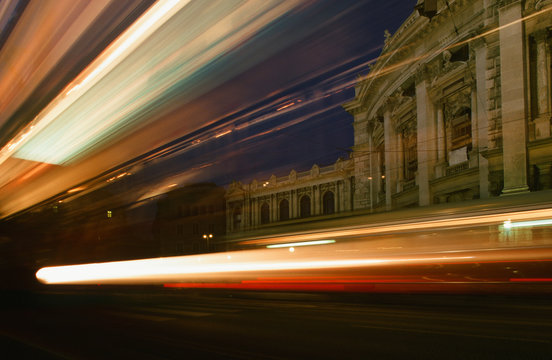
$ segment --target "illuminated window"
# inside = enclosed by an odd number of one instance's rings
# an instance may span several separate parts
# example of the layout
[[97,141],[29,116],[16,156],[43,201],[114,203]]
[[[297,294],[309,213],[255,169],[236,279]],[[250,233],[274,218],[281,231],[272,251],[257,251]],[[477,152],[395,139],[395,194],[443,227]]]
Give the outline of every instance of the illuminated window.
[[107,212],[107,218],[112,218],[112,212],[113,211],[109,210]]

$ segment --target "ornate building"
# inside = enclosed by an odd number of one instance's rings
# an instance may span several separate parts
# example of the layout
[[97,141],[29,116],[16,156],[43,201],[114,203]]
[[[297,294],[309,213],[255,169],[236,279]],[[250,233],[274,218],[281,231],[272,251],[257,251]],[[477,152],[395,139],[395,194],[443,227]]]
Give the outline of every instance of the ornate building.
[[[354,172],[356,183],[354,198],[354,208],[391,209],[400,207],[424,205],[538,190],[552,187],[551,86],[551,49],[552,1],[488,0],[437,0],[437,12],[421,16],[422,11],[415,11],[392,36],[387,34],[383,51],[368,75],[358,79],[355,99],[345,104],[344,108],[354,116]],[[423,10],[423,0],[417,7]]]
[[384,49],[367,76],[359,77],[355,90],[355,98],[343,106],[354,118],[354,143],[352,159],[337,162],[333,167],[321,168],[314,166],[310,172],[301,173],[291,172],[289,176],[249,184],[233,183],[227,190],[227,233],[254,229],[267,224],[318,215],[363,209],[377,211],[489,197],[552,188],[551,75],[551,54],[552,0],[433,0],[436,10],[426,11],[421,0],[413,13],[392,36],[386,30]]
[[322,167],[315,165],[309,171],[299,172],[292,170],[288,176],[280,177],[273,175],[266,181],[253,180],[250,184],[245,185],[239,182],[233,182],[229,187],[226,194],[227,223],[227,233],[235,233],[264,227],[276,223],[290,222],[296,219],[305,219],[312,216],[325,215],[330,216],[352,210],[353,201],[352,196],[354,187],[353,168],[353,159],[339,159],[333,165]]

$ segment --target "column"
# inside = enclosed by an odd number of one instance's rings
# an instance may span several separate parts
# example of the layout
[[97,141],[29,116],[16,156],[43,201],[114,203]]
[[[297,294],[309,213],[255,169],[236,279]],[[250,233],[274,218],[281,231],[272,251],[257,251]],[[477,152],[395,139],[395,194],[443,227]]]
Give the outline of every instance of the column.
[[471,133],[472,149],[469,155],[469,167],[473,168],[478,166],[478,136],[477,138],[478,131],[477,106],[478,108],[477,95],[476,84],[472,84],[471,93],[471,115],[470,113],[471,121]]
[[335,182],[336,193],[335,196],[335,200],[334,200],[336,204],[335,212],[338,213],[343,209],[342,198],[343,200],[341,181],[340,182],[339,180]]
[[271,223],[277,221],[276,219],[275,212],[275,194],[271,194],[270,197],[270,203],[269,201],[270,207],[270,212],[269,210],[270,216],[270,221]]
[[312,211],[312,215],[319,215],[320,213],[320,189],[319,185],[315,185],[313,188],[313,194],[312,198],[313,206],[311,206]]
[[398,176],[397,187],[396,191],[401,193],[402,189],[402,186],[404,178],[404,143],[403,134],[400,132],[398,132],[397,137],[398,147],[398,151],[397,155],[398,159],[397,168]]
[[435,105],[436,109],[437,141],[437,163],[435,169],[435,177],[438,178],[445,176],[447,164],[446,160],[445,151],[445,142],[446,136],[444,120],[443,113],[443,105],[441,101]]
[[477,127],[475,136],[477,139],[477,146],[472,147],[478,152],[479,170],[479,178],[480,198],[484,199],[489,197],[489,169],[488,160],[482,155],[482,151],[488,150],[488,128],[487,105],[486,71],[487,51],[487,46],[484,38],[480,38],[473,42],[473,47],[475,51],[475,61],[476,93],[477,111],[476,115],[477,119]]
[[550,76],[549,71],[549,65],[547,57],[547,46],[546,42],[547,38],[547,29],[541,29],[533,34],[536,43],[537,57],[536,61],[537,65],[536,68],[537,74],[536,78],[537,84],[537,103],[538,113],[534,120],[535,124],[535,130],[536,138],[538,139],[550,137],[551,133],[550,126],[550,100],[548,80]]
[[241,226],[242,230],[245,230],[249,228],[250,218],[250,204],[249,195],[248,193],[245,197],[243,211],[242,221],[242,225]]
[[432,198],[429,181],[433,178],[433,171],[436,160],[436,130],[433,107],[428,94],[428,83],[427,72],[425,66],[421,66],[416,75],[416,95],[417,117],[417,141],[418,173],[417,182],[419,189],[419,205],[422,206],[430,205]]
[[380,172],[378,155],[375,151],[373,143],[373,133],[371,133],[369,140],[369,165],[370,169],[368,174],[369,198],[370,209],[372,210],[375,204],[375,199],[374,194],[378,192],[378,188],[374,182],[378,177]]
[[343,191],[344,189],[343,198],[343,203],[344,205],[343,210],[346,211],[350,211],[351,209],[350,198],[351,200],[351,183],[350,178],[351,177],[347,176],[344,181]]
[[255,228],[257,225],[258,211],[257,200],[256,198],[252,198],[251,201],[251,228]]
[[515,0],[499,9],[499,31],[501,68],[501,85],[503,156],[504,186],[503,195],[528,191],[527,178],[526,120],[526,110],[524,84],[525,80],[524,58],[523,25],[521,21],[522,13],[521,0]]
[[392,122],[391,115],[391,110],[392,105],[389,98],[384,106],[384,131],[385,153],[385,169],[386,201],[386,210],[392,210],[392,198],[393,190],[396,189],[396,183],[397,177],[395,176],[397,163],[396,158],[397,152],[396,135],[396,131]]

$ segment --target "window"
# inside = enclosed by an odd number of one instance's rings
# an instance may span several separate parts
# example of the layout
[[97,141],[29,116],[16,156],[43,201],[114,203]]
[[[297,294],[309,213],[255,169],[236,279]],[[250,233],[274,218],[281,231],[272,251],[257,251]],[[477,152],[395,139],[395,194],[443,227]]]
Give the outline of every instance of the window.
[[240,207],[238,207],[234,209],[233,214],[233,229],[236,230],[240,228],[242,212]]
[[282,221],[289,220],[289,202],[287,199],[283,199],[280,203],[280,215],[279,220]]
[[305,218],[305,217],[309,217],[311,214],[311,206],[310,202],[311,202],[310,198],[308,195],[304,195],[300,200],[300,217]]
[[193,226],[193,234],[195,235],[199,234],[199,223],[194,223]]
[[266,202],[261,205],[261,224],[268,224],[270,221],[270,209],[268,203],[267,204]]
[[112,212],[113,211],[109,210],[107,212],[107,218],[112,218]]
[[323,199],[323,214],[327,215],[332,214],[335,212],[334,196],[334,192],[328,191],[324,194]]
[[471,141],[472,143],[471,134],[471,119],[470,115],[471,111],[468,107],[464,107],[457,112],[451,122],[452,129],[451,136],[451,150],[455,150],[461,148],[465,146],[471,147]]

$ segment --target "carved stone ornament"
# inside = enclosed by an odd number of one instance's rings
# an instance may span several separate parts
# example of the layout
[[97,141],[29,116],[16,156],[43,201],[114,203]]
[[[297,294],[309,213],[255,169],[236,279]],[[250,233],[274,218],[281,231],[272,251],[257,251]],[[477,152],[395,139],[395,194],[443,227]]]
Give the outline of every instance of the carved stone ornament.
[[525,10],[528,11],[537,10],[537,11],[548,5],[552,4],[552,0],[526,0],[525,5]]
[[296,171],[292,169],[289,175],[289,180],[293,182],[295,182],[297,178],[297,173]]
[[303,187],[305,188],[301,188],[297,189],[298,198],[300,199],[302,196],[307,195],[311,197],[312,197],[312,188],[310,187]]
[[427,65],[425,64],[420,64],[417,69],[415,75],[415,79],[416,83],[419,83],[428,79],[428,74],[429,76]]
[[325,193],[327,191],[331,191],[335,193],[335,183],[325,183],[320,185],[320,191],[321,193]]
[[311,169],[311,176],[315,177],[318,176],[319,176],[320,172],[319,166],[315,164],[314,164]]

